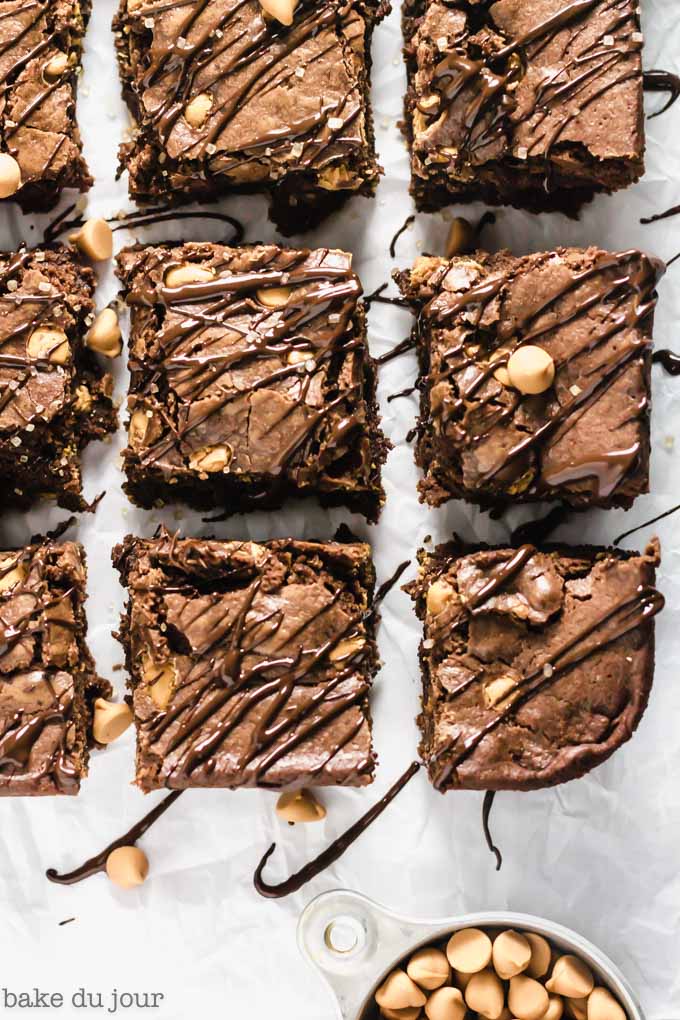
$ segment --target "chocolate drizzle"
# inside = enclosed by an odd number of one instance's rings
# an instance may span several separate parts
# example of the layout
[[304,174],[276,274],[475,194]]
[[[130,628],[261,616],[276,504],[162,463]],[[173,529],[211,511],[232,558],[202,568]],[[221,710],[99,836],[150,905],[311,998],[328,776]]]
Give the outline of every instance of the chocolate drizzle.
[[[190,219],[202,219],[222,223],[233,228],[234,234],[229,240],[229,244],[242,244],[244,237],[245,229],[241,221],[230,215],[215,211],[191,210],[176,210],[165,206],[154,208],[146,208],[140,211],[135,211],[106,218],[106,222],[112,225],[112,232],[123,230],[132,230],[166,222],[179,222]],[[72,204],[56,217],[44,230],[44,243],[51,243],[63,234],[81,228],[85,221],[81,215],[69,219],[69,214],[76,209],[76,205]]]
[[412,336],[408,336],[389,351],[375,359],[378,365],[383,365],[408,352],[415,349],[416,345],[416,339]]
[[374,607],[380,605],[385,598],[398,582],[404,572],[410,564],[411,560],[406,560],[399,564],[392,575],[386,581],[381,584],[376,593],[374,599]]
[[649,119],[652,119],[664,113],[673,106],[680,96],[680,76],[669,71],[657,69],[653,69],[644,71],[643,78],[644,90],[652,92],[669,92],[669,99],[662,108],[650,115]]
[[415,215],[411,214],[406,219],[402,225],[397,231],[390,242],[389,249],[390,255],[393,259],[396,255],[396,245],[399,239],[408,229],[415,220]]
[[253,881],[256,891],[262,896],[268,898],[281,898],[294,893],[341,857],[344,853],[369,826],[374,822],[397,795],[417,773],[421,766],[419,762],[413,762],[381,799],[343,834],[331,843],[329,847],[309,863],[282,882],[275,884],[268,884],[262,876],[265,867],[276,847],[276,843],[272,844],[263,856],[255,872]]
[[660,364],[667,373],[673,376],[680,375],[680,356],[668,349],[663,349],[654,352],[652,358],[653,364]]
[[626,538],[649,526],[674,514],[680,509],[680,503],[666,511],[621,534],[614,539],[613,544],[616,546]]
[[106,870],[106,863],[109,856],[113,851],[121,847],[135,845],[177,799],[183,791],[179,790],[171,793],[122,836],[111,843],[103,850],[85,862],[79,867],[68,873],[60,874],[53,868],[46,870],[46,877],[55,884],[68,885],[75,884]]
[[553,531],[567,521],[573,511],[567,506],[563,505],[552,508],[544,517],[525,522],[514,529],[510,537],[510,544],[515,545],[529,543],[535,546],[539,546],[543,544]]
[[503,859],[501,852],[494,844],[490,829],[490,816],[492,808],[496,795],[496,791],[490,790],[485,792],[483,803],[482,818],[483,831],[487,845],[490,851],[496,857],[496,871],[501,870]]
[[676,205],[661,213],[652,215],[651,217],[645,217],[640,219],[640,223],[644,225],[648,225],[680,214],[680,205]]

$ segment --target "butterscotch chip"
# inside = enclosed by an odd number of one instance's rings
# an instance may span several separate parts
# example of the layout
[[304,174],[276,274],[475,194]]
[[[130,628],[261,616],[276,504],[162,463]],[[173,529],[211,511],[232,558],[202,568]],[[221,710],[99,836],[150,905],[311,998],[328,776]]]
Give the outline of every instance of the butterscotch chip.
[[43,76],[45,80],[51,82],[55,81],[61,77],[69,67],[69,60],[66,53],[60,52],[50,59],[43,67]]
[[27,570],[25,565],[14,556],[0,557],[0,592],[6,592],[12,589],[25,580],[27,576]]
[[504,989],[500,979],[492,970],[485,970],[473,974],[465,991],[465,1000],[468,1006],[487,1020],[500,1020],[505,1003]]
[[91,349],[109,358],[114,358],[120,355],[122,348],[121,332],[117,314],[112,308],[105,308],[98,314],[85,339],[86,345]]
[[110,227],[104,219],[98,218],[93,218],[87,220],[81,229],[76,233],[70,235],[69,240],[89,258],[95,261],[105,261],[111,258],[113,253],[113,235]]
[[540,1020],[547,1011],[549,1004],[548,994],[543,984],[532,978],[520,974],[511,978],[508,996],[508,1006],[513,1016],[519,1020]]
[[136,846],[124,846],[113,850],[109,855],[106,862],[106,872],[110,880],[120,888],[127,889],[143,884],[149,873],[149,863],[146,854]]
[[193,452],[189,459],[189,465],[192,469],[200,472],[213,473],[221,472],[230,465],[232,457],[232,450],[226,444],[221,446],[209,446],[203,447]]
[[430,995],[425,1005],[425,1013],[428,1020],[463,1020],[467,1011],[463,996],[459,989],[451,987],[441,987]]
[[488,966],[492,955],[492,944],[488,934],[478,929],[470,928],[458,931],[450,938],[446,948],[446,954],[450,964],[454,969],[468,973],[476,973]]
[[551,356],[543,349],[534,345],[526,344],[521,346],[511,354],[507,364],[507,370],[511,385],[523,393],[529,395],[536,395],[544,392],[552,385],[555,375],[555,365]]
[[587,998],[577,999],[569,998],[564,1000],[564,1005],[569,1016],[573,1018],[573,1020],[586,1020],[587,1016]]
[[303,823],[319,821],[326,817],[326,808],[318,802],[310,791],[302,789],[295,791],[284,792],[279,796],[276,806],[276,813],[284,820],[291,823]]
[[139,408],[134,410],[131,416],[128,428],[128,435],[130,446],[134,449],[138,449],[143,446],[151,424],[151,419],[145,410]]
[[550,991],[568,998],[580,999],[589,996],[594,986],[594,979],[592,973],[585,963],[570,953],[561,957],[556,961],[550,978],[546,983],[545,987]]
[[292,24],[296,5],[296,0],[259,0],[261,7],[265,13],[282,24],[289,26]]
[[32,360],[47,361],[54,364],[65,365],[71,361],[71,348],[67,337],[63,330],[53,327],[39,327],[30,334],[27,345],[27,357]]
[[119,703],[113,703],[99,697],[94,703],[93,734],[96,741],[102,744],[108,744],[114,741],[124,733],[133,722],[133,714],[130,708],[125,702]]
[[407,974],[421,987],[428,990],[437,989],[448,981],[451,973],[451,969],[445,953],[441,950],[434,947],[428,947],[417,951],[411,956],[407,968]]
[[541,1020],[560,1020],[564,1011],[564,1003],[561,997],[551,994],[549,997],[549,1003],[548,1008]]
[[277,308],[285,306],[288,302],[292,292],[290,287],[277,287],[261,288],[256,291],[256,297],[259,302],[267,307]]
[[606,988],[598,987],[593,990],[587,1000],[587,1020],[626,1020],[626,1013],[614,996]]
[[[531,958],[531,947],[527,939],[522,935],[512,929],[498,934],[493,943],[492,955],[493,965],[497,973],[502,979],[507,980],[519,974],[527,968]],[[500,683],[504,680],[510,680],[510,687],[498,692],[499,696],[496,700],[491,702],[492,705],[503,699],[516,684],[509,678],[500,678],[494,683]],[[485,690],[485,698],[491,685],[490,683]]]
[[8,153],[0,153],[0,199],[8,198],[15,194],[20,188],[22,184],[21,168],[15,158]]
[[455,590],[449,582],[445,578],[440,578],[432,583],[427,591],[426,604],[427,612],[434,616],[442,612],[455,596]]
[[407,1007],[403,1009],[391,1009],[384,1007],[380,1007],[380,1016],[388,1020],[417,1020],[421,1015],[421,1011],[420,1007]]
[[552,956],[550,945],[544,937],[538,934],[528,932],[524,932],[524,936],[530,944],[532,953],[530,962],[527,968],[528,975],[534,978],[541,978],[548,972]]
[[184,115],[186,120],[192,127],[199,128],[205,123],[214,103],[211,95],[207,93],[201,93],[192,99],[185,108]]
[[173,267],[165,274],[164,282],[167,287],[172,288],[178,288],[191,283],[206,282],[213,280],[215,277],[215,272],[210,268],[194,263],[185,263],[181,265]]
[[309,360],[313,357],[312,352],[308,350],[292,349],[287,356],[287,363],[293,365],[303,363]]
[[379,1006],[394,1009],[403,1009],[409,1007],[420,1007],[424,1005],[427,997],[403,969],[395,969],[387,977],[375,993],[375,1000]]
[[357,654],[365,645],[365,638],[359,634],[351,637],[342,639],[329,651],[328,658],[334,662],[345,660]]
[[157,708],[163,710],[169,705],[177,679],[176,668],[173,660],[168,660],[164,662],[155,662],[150,658],[146,658],[143,668],[143,681],[148,685],[150,697]]

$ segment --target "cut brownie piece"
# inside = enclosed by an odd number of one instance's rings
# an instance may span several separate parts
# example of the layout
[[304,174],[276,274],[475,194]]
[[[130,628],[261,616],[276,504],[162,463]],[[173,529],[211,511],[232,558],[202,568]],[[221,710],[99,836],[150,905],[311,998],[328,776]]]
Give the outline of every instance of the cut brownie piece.
[[490,204],[506,204],[535,211],[558,210],[575,216],[580,206],[598,192],[612,192],[637,180],[644,171],[643,87],[639,3],[634,0],[404,0],[403,20],[408,80],[405,129],[411,148],[412,190],[418,209],[431,212],[451,203],[481,199]]
[[2,88],[0,103],[0,149],[15,160],[17,190],[5,189],[4,195],[19,203],[25,213],[49,210],[58,202],[63,189],[88,190],[93,182],[81,152],[81,143],[75,115],[75,104],[83,38],[92,3],[81,0],[30,0],[0,0],[0,81]]
[[367,352],[365,314],[360,283],[352,271],[350,254],[331,250],[287,250],[273,245],[238,248],[206,243],[127,249],[119,255],[119,272],[131,310],[129,446],[124,453],[128,495],[143,507],[180,499],[200,509],[223,506],[226,513],[281,505],[286,495],[316,495],[324,505],[345,505],[375,521],[384,498],[379,472],[388,445],[379,429],[375,399],[375,368]]
[[0,551],[0,796],[21,795],[76,794],[87,771],[92,704],[96,696],[110,696],[110,685],[98,678],[85,638],[87,626],[84,610],[86,577],[85,556],[80,544],[42,539],[18,551]]
[[116,414],[111,400],[112,378],[100,369],[94,356],[84,345],[84,337],[93,314],[94,273],[61,245],[52,250],[23,250],[16,253],[0,253],[0,483],[3,489],[3,507],[28,507],[39,495],[55,496],[59,505],[71,509],[87,508],[81,494],[79,451],[86,443],[116,429]]
[[386,0],[303,0],[296,8],[288,27],[267,15],[257,0],[187,0],[180,4],[147,0],[123,1],[114,22],[124,97],[137,123],[134,140],[120,148],[120,169],[128,171],[130,196],[137,201],[183,202],[212,199],[238,190],[269,192],[272,218],[283,233],[297,233],[312,226],[353,194],[373,194],[380,171],[375,159],[369,92],[370,44],[373,27],[390,8]]
[[[410,272],[396,274],[400,287],[419,314],[416,336],[421,370],[421,410],[415,458],[426,474],[420,484],[421,499],[436,506],[456,496],[480,504],[558,499],[575,506],[630,507],[637,495],[648,490],[651,342],[656,281],[663,265],[638,252],[610,253],[596,249],[561,249],[518,258],[506,252],[452,258],[421,257]],[[551,360],[555,379],[541,394],[523,393],[512,385],[506,368],[514,352],[523,347]]]
[[433,554],[421,550],[419,578],[407,587],[424,624],[421,658],[423,689],[420,751],[437,789],[537,789],[579,777],[609,757],[635,731],[648,702],[654,668],[654,616],[664,605],[663,597],[653,588],[659,555],[656,539],[643,555],[611,549],[549,545],[539,549],[530,545],[515,548],[467,547],[456,541],[437,547]]
[[158,788],[325,785],[363,785],[371,782],[376,760],[372,750],[368,694],[378,663],[372,608],[374,573],[368,544],[279,540],[263,543],[181,539],[164,532],[154,540],[128,539],[114,550],[114,562],[129,590],[128,612],[123,617],[120,637],[131,676],[137,734],[137,783],[145,792]]

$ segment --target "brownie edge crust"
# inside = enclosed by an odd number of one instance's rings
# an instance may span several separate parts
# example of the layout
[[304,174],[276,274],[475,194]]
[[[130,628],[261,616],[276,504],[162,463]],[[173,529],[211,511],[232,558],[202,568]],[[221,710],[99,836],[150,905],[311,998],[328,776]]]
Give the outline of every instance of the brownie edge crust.
[[165,532],[152,541],[128,537],[112,556],[130,596],[118,636],[126,652],[137,732],[137,784],[143,789],[203,787],[250,787],[293,788],[304,785],[364,785],[372,782],[375,765],[368,698],[378,661],[373,612],[374,571],[368,544],[277,540],[265,543],[180,539]]
[[579,777],[601,763],[632,736],[646,708],[652,684],[654,664],[654,617],[665,602],[654,586],[659,544],[654,539],[643,554],[588,546],[547,545],[541,548],[467,547],[456,540],[420,554],[419,578],[406,587],[425,626],[420,651],[423,687],[420,752],[437,789],[528,790],[551,786]]

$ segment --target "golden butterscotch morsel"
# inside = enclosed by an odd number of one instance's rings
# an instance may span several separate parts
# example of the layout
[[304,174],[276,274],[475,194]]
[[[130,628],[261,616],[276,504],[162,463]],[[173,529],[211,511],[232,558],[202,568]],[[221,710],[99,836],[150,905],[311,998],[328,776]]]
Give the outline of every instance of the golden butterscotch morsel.
[[[493,966],[497,973],[503,980],[507,980],[523,972],[527,967],[531,958],[531,947],[527,939],[519,933],[513,930],[507,930],[499,934],[493,942],[492,955]],[[503,677],[494,682],[510,681],[510,686],[504,685],[502,690],[497,692],[500,696],[490,703],[493,705],[502,700],[516,686],[510,677]],[[487,699],[487,690],[492,685],[487,685],[484,692],[485,700]]]
[[63,330],[53,326],[36,328],[30,335],[27,344],[27,356],[30,360],[45,361],[59,365],[66,365],[71,359],[71,348],[67,337]]
[[43,67],[43,77],[46,81],[51,83],[56,81],[66,72],[69,67],[69,59],[67,54],[63,52],[57,52]]
[[593,989],[587,1001],[587,1020],[626,1020],[626,1013],[620,1004],[608,989],[602,987],[598,987]]
[[326,808],[318,802],[311,792],[304,789],[282,793],[277,800],[276,812],[279,817],[290,823],[304,823],[322,821],[326,816]]
[[548,941],[542,936],[538,934],[529,932],[523,932],[524,936],[530,944],[532,953],[530,962],[527,968],[527,974],[534,978],[542,978],[549,970],[552,957],[552,952]]
[[337,662],[344,661],[354,656],[364,648],[365,644],[365,640],[364,636],[358,634],[340,640],[328,653],[328,658],[333,662]]
[[[514,678],[508,675],[504,675],[485,682],[483,690],[483,695],[485,703],[488,708],[497,708],[501,711],[520,691]],[[494,966],[501,977],[506,978],[506,975],[502,974],[496,965],[495,958],[495,941],[494,944]],[[515,972],[519,974],[526,966]],[[514,975],[508,973],[507,978]],[[507,934],[517,935],[512,932]]]
[[187,262],[170,268],[166,273],[164,277],[164,285],[170,288],[179,288],[192,283],[202,283],[211,281],[215,279],[215,272],[212,268],[195,263]]
[[286,361],[290,365],[295,365],[305,363],[311,359],[313,359],[313,354],[310,350],[298,349],[293,349],[288,353]]
[[556,995],[550,994],[548,1008],[541,1020],[561,1020],[564,1010],[564,1003],[561,997]]
[[93,726],[93,735],[96,741],[101,744],[109,744],[119,738],[129,727],[133,721],[133,714],[126,702],[118,703],[110,702],[102,698],[97,698],[94,703]]
[[522,974],[511,977],[508,995],[508,1005],[512,1016],[519,1020],[540,1020],[547,1011],[549,1004],[549,996],[543,984],[536,980]]
[[578,958],[570,954],[567,954],[558,958],[555,962],[551,976],[545,986],[548,991],[568,998],[581,999],[589,996],[594,986],[594,979],[592,973],[586,964]]
[[488,966],[492,955],[492,946],[491,939],[484,931],[474,928],[468,928],[455,932],[448,941],[446,949],[446,955],[452,967],[467,974],[473,974],[483,970]]
[[430,991],[439,988],[449,980],[451,973],[451,969],[445,953],[441,950],[434,947],[427,947],[415,952],[411,957],[407,966],[407,974],[421,987]]
[[110,226],[103,218],[91,218],[86,221],[80,230],[70,236],[69,241],[73,244],[90,259],[97,262],[111,259],[113,252],[113,236]]
[[421,1011],[420,1007],[407,1007],[403,1009],[390,1009],[382,1006],[379,1011],[381,1017],[385,1020],[417,1020],[421,1015]]
[[278,21],[282,24],[288,26],[292,25],[296,4],[296,0],[259,0],[261,6],[265,14]]
[[568,1016],[572,1018],[572,1020],[587,1020],[587,999],[585,998],[577,999],[569,998],[564,1000],[564,1004]]
[[256,297],[259,303],[269,308],[277,308],[284,307],[289,301],[292,291],[290,287],[285,286],[281,287],[277,287],[261,288],[256,291]]
[[12,554],[8,556],[0,556],[0,592],[7,592],[11,590],[26,579],[28,572],[24,563],[19,560],[17,556]]
[[87,347],[111,359],[118,357],[122,350],[121,332],[118,317],[114,309],[106,307],[96,317],[85,338],[85,342]]
[[201,448],[193,452],[190,456],[189,461],[189,465],[191,469],[199,472],[209,474],[222,472],[228,467],[231,462],[233,454],[232,449],[226,444],[221,445],[207,446]]
[[385,980],[375,992],[375,1001],[381,1007],[397,1010],[412,1007],[422,1007],[426,1001],[426,996],[418,986],[407,974],[404,970],[397,968],[390,973]]
[[176,668],[173,660],[169,659],[163,662],[156,662],[150,657],[146,657],[143,666],[143,681],[149,688],[149,693],[152,701],[159,710],[164,710],[170,702],[177,680]]
[[468,220],[462,217],[455,217],[451,223],[447,236],[445,247],[445,255],[447,259],[470,251],[474,247],[475,232],[473,227]]
[[21,170],[19,164],[15,158],[8,153],[0,152],[0,199],[11,197],[21,188],[22,184]]
[[456,593],[452,585],[444,578],[438,578],[429,586],[426,597],[426,608],[428,613],[433,616],[439,615],[452,601]]
[[465,1001],[459,989],[448,986],[438,988],[429,996],[425,1006],[425,1014],[428,1020],[463,1020],[467,1011]]
[[123,846],[115,849],[110,853],[106,861],[106,872],[110,880],[116,885],[124,889],[129,889],[143,884],[149,873],[149,862],[145,853],[136,846]]
[[127,9],[129,13],[133,13],[140,10],[145,4],[146,0],[127,0]]
[[75,388],[73,403],[73,408],[79,413],[84,414],[88,412],[92,409],[93,403],[92,395],[87,386],[81,384]]
[[511,385],[526,395],[535,395],[543,393],[552,385],[555,375],[555,365],[551,356],[544,350],[537,346],[528,344],[519,347],[510,355],[507,365],[507,371]]
[[465,990],[465,1001],[472,1010],[488,1020],[500,1020],[505,1004],[505,994],[501,980],[494,971],[487,969],[473,974]]
[[199,128],[203,126],[208,117],[213,105],[213,97],[208,93],[201,93],[189,101],[184,110],[184,116],[189,125],[195,128]]
[[137,408],[132,412],[128,427],[128,438],[130,446],[134,449],[139,449],[144,446],[149,432],[152,417],[152,413],[142,408]]

